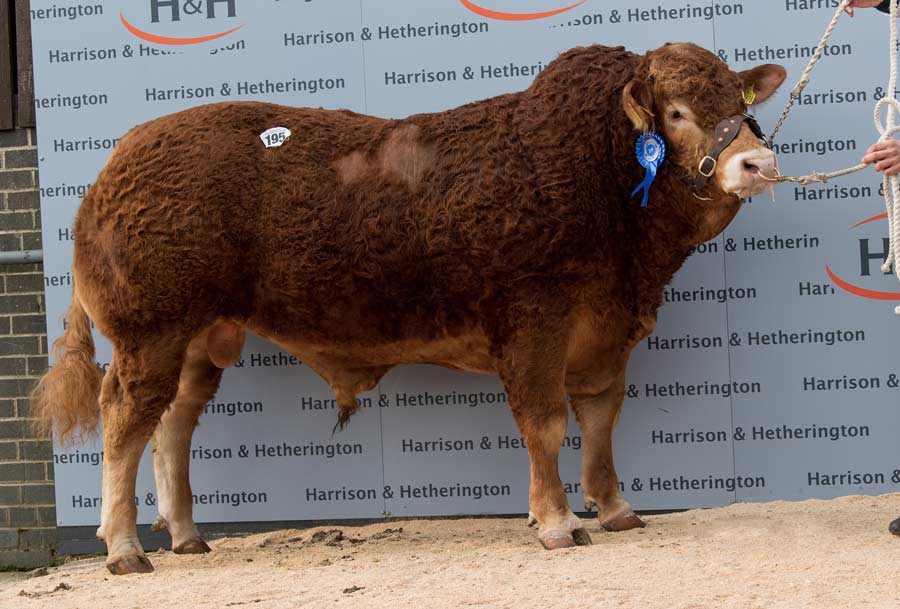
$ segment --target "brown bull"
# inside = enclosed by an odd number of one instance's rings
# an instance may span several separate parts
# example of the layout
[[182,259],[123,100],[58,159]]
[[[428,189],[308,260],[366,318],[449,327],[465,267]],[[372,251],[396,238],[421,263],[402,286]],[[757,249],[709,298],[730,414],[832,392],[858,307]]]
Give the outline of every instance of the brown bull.
[[[747,110],[741,92],[752,90],[760,103],[784,81],[784,69],[770,64],[737,74],[711,53],[691,44],[673,44],[639,56],[620,48],[595,46],[570,50],[551,63],[527,90],[441,112],[392,121],[348,112],[231,102],[198,107],[137,126],[123,138],[85,198],[75,219],[74,288],[67,332],[57,343],[57,362],[35,390],[34,408],[47,426],[54,420],[63,437],[93,427],[102,412],[104,452],[100,537],[108,543],[108,568],[114,573],[150,571],[136,533],[135,478],[143,448],[152,439],[161,522],[168,525],[176,553],[208,551],[194,524],[188,475],[191,435],[204,405],[215,394],[223,370],[238,358],[246,331],[261,335],[304,361],[333,387],[343,424],[356,408],[356,393],[373,388],[392,366],[422,362],[500,376],[531,459],[530,512],[544,547],[557,548],[591,541],[568,506],[556,462],[567,425],[567,394],[582,430],[584,499],[609,531],[644,526],[619,492],[610,438],[623,398],[626,366],[631,349],[652,331],[664,288],[695,247],[723,231],[747,197],[765,190],[775,156],[758,141],[740,115]],[[663,134],[670,151],[644,209],[630,193],[645,175],[634,154],[636,136],[652,128]],[[93,360],[90,319],[113,346],[111,365],[103,378]],[[259,134],[279,125],[294,133],[281,147],[264,148]],[[703,156],[721,151],[717,164]]]

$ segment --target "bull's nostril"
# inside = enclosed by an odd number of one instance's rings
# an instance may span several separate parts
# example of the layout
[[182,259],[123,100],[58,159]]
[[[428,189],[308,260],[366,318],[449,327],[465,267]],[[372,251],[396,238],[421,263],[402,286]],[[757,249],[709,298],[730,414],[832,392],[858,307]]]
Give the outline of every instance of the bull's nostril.
[[743,165],[745,170],[751,173],[759,173],[759,167],[753,164],[748,162],[744,162]]

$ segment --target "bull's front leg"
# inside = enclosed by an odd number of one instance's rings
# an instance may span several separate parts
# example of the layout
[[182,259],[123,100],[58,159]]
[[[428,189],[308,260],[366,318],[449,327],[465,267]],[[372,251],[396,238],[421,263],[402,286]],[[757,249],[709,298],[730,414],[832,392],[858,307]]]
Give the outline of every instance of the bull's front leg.
[[612,446],[612,432],[618,417],[625,394],[625,377],[623,373],[607,390],[596,394],[575,394],[571,396],[572,405],[581,429],[583,462],[582,467],[582,484],[585,496],[585,507],[589,510],[597,506],[599,523],[608,531],[621,531],[645,526],[644,522],[635,514],[630,505],[621,495],[618,477],[614,466]]
[[539,540],[546,549],[556,549],[591,544],[590,537],[579,519],[570,510],[558,469],[558,457],[566,432],[568,415],[564,384],[564,352],[562,345],[552,346],[554,342],[559,342],[560,333],[554,336],[526,337],[504,348],[504,355],[500,365],[500,375],[506,388],[514,417],[521,434],[527,445],[530,460],[529,525],[537,524],[539,528]]

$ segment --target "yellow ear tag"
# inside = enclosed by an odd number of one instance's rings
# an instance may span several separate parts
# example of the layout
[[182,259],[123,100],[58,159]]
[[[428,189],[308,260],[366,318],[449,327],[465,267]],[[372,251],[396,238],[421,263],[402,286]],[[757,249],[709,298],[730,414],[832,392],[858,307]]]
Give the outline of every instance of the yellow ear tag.
[[743,92],[743,101],[745,105],[749,106],[753,104],[756,98],[755,88],[752,82]]

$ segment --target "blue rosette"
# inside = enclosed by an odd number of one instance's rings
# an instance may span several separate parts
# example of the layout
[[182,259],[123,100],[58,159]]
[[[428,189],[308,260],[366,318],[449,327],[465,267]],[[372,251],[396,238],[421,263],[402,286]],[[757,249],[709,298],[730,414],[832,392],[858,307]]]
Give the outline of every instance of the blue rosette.
[[657,174],[659,168],[665,159],[666,151],[666,146],[662,137],[657,132],[648,132],[639,136],[636,145],[636,157],[638,161],[647,171],[644,179],[635,189],[630,196],[634,197],[639,192],[643,190],[642,208],[648,206],[650,188]]

